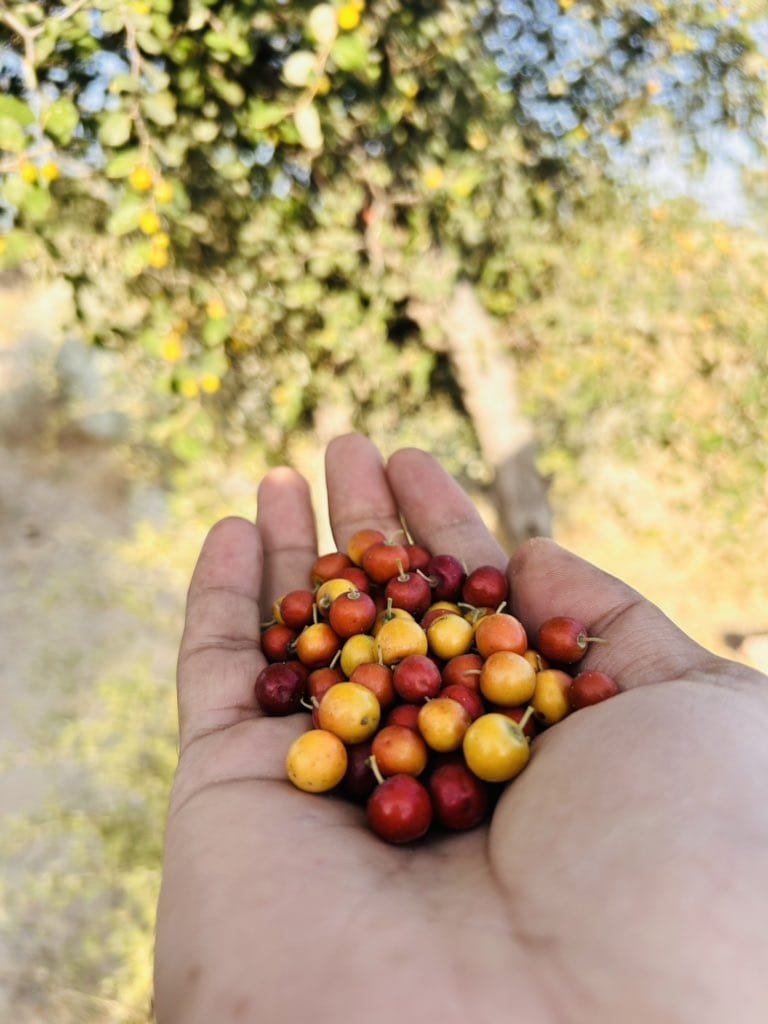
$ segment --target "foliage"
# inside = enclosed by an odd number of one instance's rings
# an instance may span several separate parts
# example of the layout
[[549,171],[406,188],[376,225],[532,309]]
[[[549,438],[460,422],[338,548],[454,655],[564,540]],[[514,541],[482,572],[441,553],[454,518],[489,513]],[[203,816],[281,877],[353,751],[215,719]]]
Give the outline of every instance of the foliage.
[[438,343],[413,317],[413,304],[443,302],[458,275],[479,283],[489,308],[507,318],[548,290],[564,218],[585,217],[619,151],[655,117],[670,120],[693,149],[710,126],[729,122],[758,138],[765,80],[756,13],[702,0],[682,4],[625,2],[402,3],[396,0],[334,4],[149,0],[78,0],[66,6],[28,0],[10,10],[0,5],[5,85],[0,118],[6,233],[1,257],[5,266],[36,266],[72,282],[80,330],[96,344],[128,353],[156,443],[166,443],[177,458],[192,462],[219,439],[230,445],[255,434],[267,456],[280,457],[292,432],[308,425],[324,406],[343,406],[357,425],[384,432],[408,417],[439,450],[450,448],[461,401]]

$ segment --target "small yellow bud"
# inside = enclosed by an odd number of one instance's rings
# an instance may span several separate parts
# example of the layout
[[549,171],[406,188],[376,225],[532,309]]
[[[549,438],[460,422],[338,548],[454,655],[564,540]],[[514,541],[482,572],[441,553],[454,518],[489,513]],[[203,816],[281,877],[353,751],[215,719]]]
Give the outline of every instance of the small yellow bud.
[[148,262],[150,266],[156,269],[163,269],[168,265],[169,259],[168,251],[165,249],[152,248],[148,257]]
[[199,394],[199,387],[197,381],[190,378],[182,381],[179,386],[180,392],[185,398],[196,398]]

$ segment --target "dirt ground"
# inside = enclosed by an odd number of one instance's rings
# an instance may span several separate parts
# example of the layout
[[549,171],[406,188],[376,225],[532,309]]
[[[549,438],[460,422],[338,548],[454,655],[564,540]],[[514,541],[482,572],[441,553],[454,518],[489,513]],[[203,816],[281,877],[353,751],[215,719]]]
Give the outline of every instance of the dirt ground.
[[[171,679],[184,596],[182,587],[169,594],[164,628],[147,632],[128,610],[113,600],[115,574],[123,570],[115,560],[114,543],[124,541],[163,500],[147,503],[146,484],[127,475],[124,461],[112,445],[72,434],[63,445],[47,429],[54,414],[47,391],[30,389],[19,398],[18,411],[5,417],[5,436],[0,448],[0,615],[3,655],[0,661],[0,761],[4,783],[0,791],[0,833],[7,816],[36,810],[50,786],[33,755],[45,718],[68,703],[84,681],[96,677],[107,658],[114,657],[115,637],[145,645],[164,675]],[[765,602],[764,565],[745,557],[740,564],[702,548],[695,525],[668,500],[660,499],[653,466],[628,470],[605,466],[594,468],[594,489],[559,511],[556,539],[646,592],[699,641],[723,653],[768,669],[768,608]],[[34,955],[35,945],[13,931],[13,923],[0,917],[0,1018],[19,1024],[40,1024],[34,990],[35,965],[24,958]],[[0,391],[6,398],[25,383],[11,363],[10,337],[33,337],[35,325],[25,315],[5,308],[0,339]],[[148,573],[144,587],[167,588],[167,578]],[[4,865],[4,884],[13,885],[14,864]],[[616,501],[605,501],[595,515],[597,489]],[[46,1024],[77,1019],[69,1013]]]

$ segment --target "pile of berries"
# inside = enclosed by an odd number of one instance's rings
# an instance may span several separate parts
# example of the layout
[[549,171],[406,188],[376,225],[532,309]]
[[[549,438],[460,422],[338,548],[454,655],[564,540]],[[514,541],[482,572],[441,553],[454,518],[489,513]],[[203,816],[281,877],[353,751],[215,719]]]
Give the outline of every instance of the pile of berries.
[[572,672],[591,642],[603,642],[589,635],[585,626],[571,617],[552,617],[540,627],[534,649],[520,620],[504,611],[508,595],[507,576],[494,566],[481,566],[468,574],[460,561],[449,555],[433,555],[420,545],[388,539],[379,531],[368,529],[354,533],[345,551],[321,555],[311,568],[311,588],[288,592],[273,604],[273,620],[263,628],[262,648],[269,663],[256,679],[256,698],[265,715],[288,715],[304,709],[311,713],[313,728],[298,737],[287,752],[287,776],[298,788],[312,793],[334,792],[365,805],[368,822],[378,837],[397,844],[423,837],[434,823],[448,830],[468,830],[487,818],[501,786],[519,774],[528,763],[532,736],[562,720],[569,712],[601,701],[619,692],[614,680],[599,671]]

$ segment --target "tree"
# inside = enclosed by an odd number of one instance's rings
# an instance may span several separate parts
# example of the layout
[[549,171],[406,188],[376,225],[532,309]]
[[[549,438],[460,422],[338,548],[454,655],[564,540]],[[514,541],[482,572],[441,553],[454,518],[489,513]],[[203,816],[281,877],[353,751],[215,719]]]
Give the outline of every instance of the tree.
[[502,324],[493,351],[511,359],[517,312],[550,289],[558,248],[580,217],[590,217],[621,152],[650,119],[666,119],[693,153],[702,153],[706,127],[728,123],[758,139],[765,94],[765,58],[758,46],[758,14],[705,0],[606,3],[541,0],[346,3],[212,2],[200,0],[78,0],[66,6],[33,0],[1,9],[6,93],[0,104],[6,267],[36,265],[71,281],[80,329],[96,344],[125,351],[139,391],[177,457],[195,458],[221,433],[228,442],[255,433],[269,457],[281,457],[292,430],[338,420],[338,407],[356,424],[383,434],[406,416],[418,435],[439,452],[455,454],[457,423],[468,452],[493,431],[493,423],[467,425],[465,408],[481,417],[484,403],[466,393],[450,319],[438,316],[463,281]]

